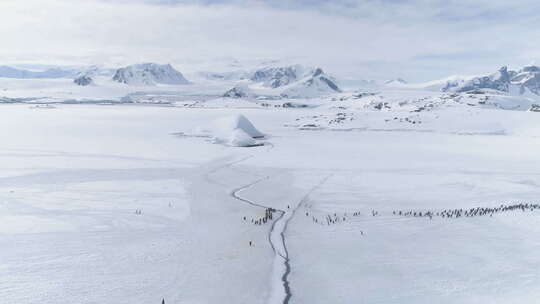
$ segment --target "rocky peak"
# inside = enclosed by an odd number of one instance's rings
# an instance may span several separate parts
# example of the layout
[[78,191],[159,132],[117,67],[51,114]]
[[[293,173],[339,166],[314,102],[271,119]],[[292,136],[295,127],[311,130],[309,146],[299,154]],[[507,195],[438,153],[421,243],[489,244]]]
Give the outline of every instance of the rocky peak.
[[250,79],[255,82],[262,82],[264,86],[272,88],[276,88],[287,85],[299,79],[299,66],[288,66],[286,67],[269,67],[261,69],[255,71]]

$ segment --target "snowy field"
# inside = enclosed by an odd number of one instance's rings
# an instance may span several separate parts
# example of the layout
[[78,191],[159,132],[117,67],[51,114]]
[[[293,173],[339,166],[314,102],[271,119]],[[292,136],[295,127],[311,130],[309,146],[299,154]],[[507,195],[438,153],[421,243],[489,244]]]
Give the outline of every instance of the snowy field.
[[[131,303],[198,303],[535,303],[540,296],[540,209],[535,209],[540,194],[539,113],[457,103],[451,107],[436,105],[433,110],[413,112],[414,101],[399,111],[375,109],[373,100],[365,103],[334,99],[314,108],[226,107],[219,101],[207,108],[141,105],[58,105],[46,109],[25,104],[1,105],[0,136],[2,143],[0,151],[0,303]],[[234,147],[212,139],[200,130],[211,129],[217,119],[242,113],[266,136],[251,147]],[[456,217],[440,216],[446,210],[479,208],[501,208],[494,212]],[[500,206],[528,206],[504,211]],[[410,211],[423,216],[405,215]]]
[[511,1],[331,0],[0,0],[0,304],[540,304],[540,77],[538,25],[540,1]]

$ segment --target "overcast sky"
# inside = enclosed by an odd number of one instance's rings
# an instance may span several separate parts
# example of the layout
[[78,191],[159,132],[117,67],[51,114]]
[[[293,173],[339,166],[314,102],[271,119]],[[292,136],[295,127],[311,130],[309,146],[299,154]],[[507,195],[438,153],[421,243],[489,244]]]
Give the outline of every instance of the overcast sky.
[[429,80],[455,74],[475,74],[495,71],[500,65],[508,65],[514,68],[536,62],[540,55],[539,1],[463,0],[336,0],[332,1],[310,0],[287,1],[191,0],[0,0],[0,63],[93,64],[116,65],[150,61],[164,63],[170,62],[181,71],[232,69],[275,60],[321,66],[329,72],[339,76],[369,79],[382,79],[400,77],[413,81]]

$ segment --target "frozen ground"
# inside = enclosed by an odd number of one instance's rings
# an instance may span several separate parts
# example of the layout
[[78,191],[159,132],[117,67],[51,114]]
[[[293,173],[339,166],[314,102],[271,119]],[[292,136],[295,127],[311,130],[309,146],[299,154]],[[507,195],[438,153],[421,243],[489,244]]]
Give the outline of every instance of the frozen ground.
[[[434,211],[538,202],[540,192],[539,113],[507,110],[482,103],[448,101],[417,112],[419,102],[413,95],[400,105],[395,95],[387,97],[389,108],[373,99],[318,101],[316,108],[289,109],[257,106],[221,107],[218,100],[209,108],[191,108],[121,105],[58,105],[54,108],[36,108],[20,104],[2,105],[0,164],[0,293],[1,303],[159,303],[163,297],[167,303],[532,303],[540,296],[540,237],[540,210],[502,212],[489,216],[451,218],[394,216],[394,210]],[[224,115],[245,114],[266,137],[255,147],[234,147],[213,143],[208,137],[190,136],[190,131],[211,126]],[[251,222],[267,219],[261,226]]]

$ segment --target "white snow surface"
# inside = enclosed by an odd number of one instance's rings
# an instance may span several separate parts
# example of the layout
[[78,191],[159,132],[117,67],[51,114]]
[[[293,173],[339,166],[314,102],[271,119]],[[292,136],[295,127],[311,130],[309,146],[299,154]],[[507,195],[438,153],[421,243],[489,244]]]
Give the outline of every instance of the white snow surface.
[[242,147],[248,147],[253,146],[256,144],[256,140],[242,129],[236,129],[232,131],[228,141],[229,146]]
[[[0,96],[7,98],[46,97],[56,105],[1,104],[3,117],[0,121],[0,297],[2,303],[160,303],[163,297],[167,303],[400,303],[535,303],[540,296],[540,210],[516,210],[484,216],[454,218],[397,216],[395,210],[434,211],[526,203],[540,203],[539,113],[527,110],[539,100],[535,97],[487,92],[480,94],[444,93],[418,88],[396,88],[373,92],[360,91],[336,93],[329,96],[295,100],[295,108],[284,106],[289,100],[230,99],[219,97],[230,84],[222,80],[186,86],[165,85],[139,91],[121,84],[111,84],[97,76],[95,87],[77,87],[68,79],[0,79]],[[133,102],[129,104],[61,104],[66,97],[115,99],[128,94]],[[220,137],[226,145],[210,144],[208,137]],[[268,145],[256,145],[263,134]],[[273,218],[257,224],[270,212]],[[205,87],[208,95],[194,93]]]

